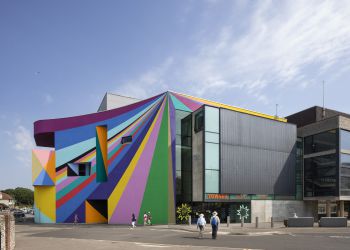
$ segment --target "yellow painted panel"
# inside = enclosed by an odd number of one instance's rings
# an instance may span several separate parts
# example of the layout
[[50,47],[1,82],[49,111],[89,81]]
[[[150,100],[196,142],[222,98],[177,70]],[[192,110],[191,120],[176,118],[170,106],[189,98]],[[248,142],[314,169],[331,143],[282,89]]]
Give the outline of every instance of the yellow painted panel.
[[42,170],[43,170],[43,166],[42,168],[41,164],[37,158],[34,150],[32,150],[32,183],[34,183],[37,178]]
[[34,200],[36,208],[47,217],[53,221],[54,223],[56,220],[56,193],[55,186],[35,186],[34,189]]

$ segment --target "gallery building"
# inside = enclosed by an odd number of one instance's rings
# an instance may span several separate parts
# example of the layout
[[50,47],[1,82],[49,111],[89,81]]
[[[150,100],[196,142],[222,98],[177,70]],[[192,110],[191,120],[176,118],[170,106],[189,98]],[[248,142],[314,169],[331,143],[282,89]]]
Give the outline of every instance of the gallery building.
[[[269,221],[271,217],[289,217],[295,213],[300,216],[317,216],[317,211],[326,203],[328,212],[335,203],[337,212],[345,207],[349,188],[346,156],[348,148],[340,141],[347,136],[345,119],[350,116],[336,114],[334,118],[311,119],[306,111],[291,116],[285,119],[174,92],[168,92],[143,100],[110,94],[106,94],[97,112],[82,116],[35,121],[34,126],[34,137],[38,148],[33,150],[33,179],[35,203],[35,221],[39,223],[71,223],[77,215],[80,223],[96,223],[129,224],[133,212],[141,224],[144,212],[151,212],[154,224],[176,223],[175,207],[182,203],[189,203],[194,211],[203,212],[217,211],[224,222],[229,215],[231,222],[239,222],[238,209],[243,206],[247,212],[246,222],[258,216],[261,221]],[[325,148],[316,135],[333,130],[336,137],[326,136],[336,146]],[[328,166],[329,173],[320,171],[322,163]],[[305,151],[311,142],[311,151]],[[326,124],[322,128],[318,123]]]

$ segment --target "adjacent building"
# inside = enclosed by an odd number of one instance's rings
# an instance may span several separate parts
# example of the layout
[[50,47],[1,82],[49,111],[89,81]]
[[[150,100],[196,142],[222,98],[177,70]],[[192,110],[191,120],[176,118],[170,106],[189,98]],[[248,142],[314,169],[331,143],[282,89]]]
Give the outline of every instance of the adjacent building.
[[[129,224],[133,212],[141,224],[144,212],[151,212],[154,224],[176,223],[175,207],[183,203],[189,203],[195,212],[208,213],[216,209],[224,222],[229,215],[231,222],[240,222],[239,210],[244,210],[246,223],[256,216],[262,221],[269,221],[272,216],[283,218],[291,216],[295,213],[300,216],[316,216],[324,200],[328,210],[332,206],[332,202],[346,200],[347,170],[345,158],[347,146],[340,146],[341,138],[345,137],[345,115],[327,119],[338,119],[338,127],[329,126],[323,130],[310,127],[317,121],[295,114],[286,119],[173,92],[167,92],[141,101],[107,93],[97,113],[73,117],[35,121],[34,126],[34,135],[37,146],[42,147],[33,150],[33,178],[35,205],[35,221],[39,223],[72,223],[77,215],[81,223]],[[326,148],[315,139],[311,142],[309,136],[334,130],[338,141],[334,149],[328,142]],[[318,170],[313,169],[320,159],[327,165],[327,174],[321,177],[317,176]],[[305,151],[315,140],[317,145],[314,151]],[[338,202],[338,207],[346,208],[346,203]],[[339,177],[335,176],[334,171],[338,171]],[[333,137],[327,133],[327,138]],[[338,161],[331,160],[338,157]]]
[[304,200],[317,202],[318,206],[318,216],[349,216],[350,204],[350,115],[333,110],[315,106],[287,117],[288,121],[298,125],[298,140],[303,143],[303,162]]

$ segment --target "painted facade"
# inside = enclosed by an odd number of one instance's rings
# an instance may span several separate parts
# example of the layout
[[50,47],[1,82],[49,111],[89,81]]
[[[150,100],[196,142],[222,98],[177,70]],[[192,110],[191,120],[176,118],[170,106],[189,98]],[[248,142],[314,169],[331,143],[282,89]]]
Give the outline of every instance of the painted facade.
[[[71,223],[77,215],[80,223],[97,223],[126,224],[130,223],[132,212],[138,219],[138,223],[142,223],[144,212],[152,212],[153,224],[162,224],[175,223],[176,185],[175,165],[176,167],[175,146],[176,129],[175,114],[176,110],[191,112],[199,108],[204,104],[285,122],[284,118],[279,118],[210,101],[182,94],[171,92],[167,92],[124,107],[81,116],[48,120],[41,120],[34,123],[34,132],[37,145],[48,148],[33,149],[33,184],[35,192],[35,222],[40,223]],[[132,138],[132,142],[122,140],[126,138]]]

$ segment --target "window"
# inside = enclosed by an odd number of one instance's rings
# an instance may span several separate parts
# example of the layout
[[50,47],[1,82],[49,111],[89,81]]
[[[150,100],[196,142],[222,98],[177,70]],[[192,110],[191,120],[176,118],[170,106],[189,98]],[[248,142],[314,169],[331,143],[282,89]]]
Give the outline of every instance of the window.
[[121,143],[122,144],[127,144],[132,142],[132,136],[124,136],[123,138],[122,136]]
[[219,171],[213,170],[205,170],[205,193],[219,193]]
[[206,143],[205,146],[205,169],[218,170],[219,170],[219,144],[210,143]]
[[335,150],[337,146],[337,134],[336,130],[332,130],[318,134],[306,137],[305,136],[304,143],[304,155],[309,154],[316,153],[324,151],[333,150]]
[[304,159],[304,197],[330,196],[338,196],[337,187],[337,158],[336,154],[327,155],[309,158]]
[[340,146],[343,151],[344,150],[350,150],[350,132],[345,130],[341,130],[340,141],[341,139]]
[[219,131],[220,133],[219,124],[219,110],[220,109],[208,106],[205,106],[204,111],[205,109],[205,133],[204,137],[205,143],[205,193],[219,193],[220,189],[219,187],[220,173],[220,156]]
[[196,133],[203,130],[204,128],[204,113],[202,109],[201,111],[200,111],[196,114],[195,115],[195,123],[194,130]]
[[208,106],[205,106],[205,131],[211,131],[209,132],[219,133],[219,109],[217,108],[212,107]]
[[89,162],[85,163],[68,163],[67,174],[67,176],[90,176],[91,172],[91,163]]

